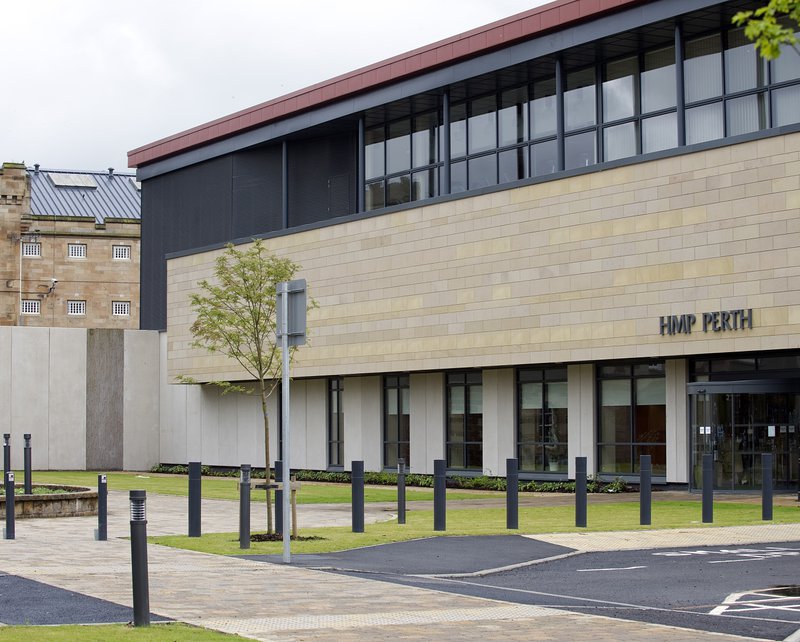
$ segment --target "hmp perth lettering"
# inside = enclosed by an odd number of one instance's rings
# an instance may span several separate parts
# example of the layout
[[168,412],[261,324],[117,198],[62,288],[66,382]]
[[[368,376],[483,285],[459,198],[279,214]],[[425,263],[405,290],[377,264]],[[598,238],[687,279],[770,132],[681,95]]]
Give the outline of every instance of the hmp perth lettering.
[[[702,332],[720,332],[735,331],[745,329],[752,329],[753,314],[751,309],[741,309],[737,310],[706,312],[701,313]],[[659,317],[660,335],[691,334],[698,320],[696,314],[685,314],[681,315],[671,315]]]

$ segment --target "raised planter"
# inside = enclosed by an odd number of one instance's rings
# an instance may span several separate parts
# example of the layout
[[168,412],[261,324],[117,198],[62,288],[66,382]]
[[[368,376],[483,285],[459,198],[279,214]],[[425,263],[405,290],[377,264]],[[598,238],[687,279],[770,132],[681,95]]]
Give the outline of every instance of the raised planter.
[[[14,502],[14,512],[16,518],[39,518],[89,516],[97,514],[98,498],[97,491],[86,487],[59,485],[41,485],[33,484],[37,488],[46,488],[56,490],[68,490],[64,493],[25,495],[15,495]],[[0,495],[0,518],[5,518],[5,495]],[[16,487],[23,487],[21,483]]]

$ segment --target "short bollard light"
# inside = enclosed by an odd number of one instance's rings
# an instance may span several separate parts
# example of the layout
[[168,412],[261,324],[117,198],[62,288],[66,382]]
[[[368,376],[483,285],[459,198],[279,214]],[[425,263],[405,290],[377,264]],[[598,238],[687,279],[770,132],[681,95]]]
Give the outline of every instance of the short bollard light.
[[131,551],[134,626],[150,626],[149,589],[146,532],[146,490],[131,490],[129,495],[130,505]]
[[202,471],[201,462],[189,462],[188,469],[188,537],[201,537],[201,493]]
[[250,503],[251,481],[251,464],[242,464],[240,470],[240,495],[239,514],[239,535],[240,549],[250,549]]
[[434,460],[434,531],[446,531],[446,460],[437,460]]
[[406,524],[406,506],[405,459],[399,457],[397,467],[398,471],[397,476],[397,491],[398,513],[398,524]]
[[3,433],[4,459],[4,475],[11,470],[10,457],[10,443],[11,433]]
[[361,460],[351,462],[351,501],[352,507],[351,511],[352,519],[352,532],[357,533],[364,533],[364,462]]
[[98,474],[98,527],[95,533],[95,539],[98,541],[107,541],[107,474]]
[[13,540],[15,537],[15,497],[14,493],[15,483],[14,471],[7,471],[4,476],[5,492],[6,503],[5,508],[6,522],[4,538]]
[[24,493],[28,495],[32,494],[32,476],[31,453],[31,434],[27,433],[24,436],[24,473],[25,477],[24,482]]
[[575,462],[575,526],[581,528],[587,527],[587,506],[588,502],[587,495],[587,457],[576,457]]

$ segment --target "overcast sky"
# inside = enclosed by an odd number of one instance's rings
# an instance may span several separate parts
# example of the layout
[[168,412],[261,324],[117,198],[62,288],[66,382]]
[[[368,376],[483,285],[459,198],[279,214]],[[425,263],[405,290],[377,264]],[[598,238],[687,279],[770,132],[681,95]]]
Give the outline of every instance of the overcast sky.
[[141,0],[124,3],[107,0],[32,0],[3,4],[3,87],[0,99],[0,161],[37,163],[46,168],[83,169],[127,168],[127,152],[142,145],[332,77],[540,5],[545,0],[410,0],[398,1],[311,0],[296,2],[265,0]]

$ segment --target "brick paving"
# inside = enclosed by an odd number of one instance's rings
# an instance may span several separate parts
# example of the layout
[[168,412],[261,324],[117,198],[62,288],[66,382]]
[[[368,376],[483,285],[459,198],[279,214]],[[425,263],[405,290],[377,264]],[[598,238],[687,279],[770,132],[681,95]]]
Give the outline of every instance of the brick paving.
[[[479,640],[484,642],[545,640],[642,641],[734,641],[742,637],[683,629],[471,597],[288,566],[268,564],[150,545],[148,549],[151,610],[159,615],[261,641],[353,642],[400,640]],[[130,556],[127,494],[109,493],[109,541],[99,543],[92,538],[97,518],[69,518],[54,520],[17,520],[15,540],[0,540],[0,571],[132,607]],[[541,536],[537,538],[584,550],[648,547],[656,542],[669,546],[749,543],[800,539],[800,525],[747,527]],[[186,499],[152,495],[148,496],[148,534],[186,532]],[[236,502],[203,502],[203,532],[235,530],[238,523]],[[349,523],[348,507],[303,508],[308,526],[317,518],[324,523]],[[388,516],[385,509],[372,507],[371,520]]]

